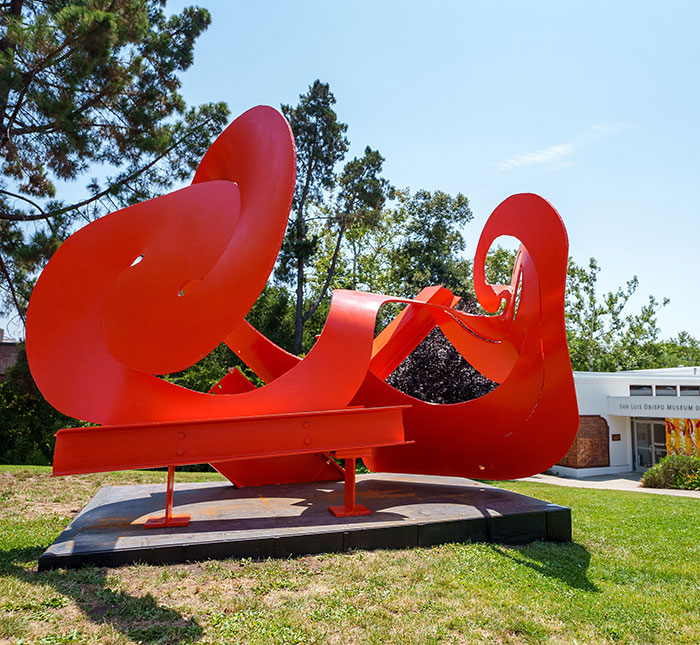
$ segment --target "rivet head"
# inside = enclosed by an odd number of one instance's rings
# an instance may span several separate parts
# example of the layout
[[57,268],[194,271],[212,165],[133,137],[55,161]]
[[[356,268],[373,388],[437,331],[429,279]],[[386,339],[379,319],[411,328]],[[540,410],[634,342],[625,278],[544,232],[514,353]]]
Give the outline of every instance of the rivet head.
[[307,445],[309,445],[311,442],[311,438],[307,437],[304,440],[304,444]]
[[307,421],[303,423],[303,427],[306,429],[310,428],[310,423]]
[[179,440],[180,438],[181,440],[185,438],[185,433],[183,432],[179,432],[177,436]]
[[180,456],[184,455],[184,449],[180,449],[177,451],[177,455]]

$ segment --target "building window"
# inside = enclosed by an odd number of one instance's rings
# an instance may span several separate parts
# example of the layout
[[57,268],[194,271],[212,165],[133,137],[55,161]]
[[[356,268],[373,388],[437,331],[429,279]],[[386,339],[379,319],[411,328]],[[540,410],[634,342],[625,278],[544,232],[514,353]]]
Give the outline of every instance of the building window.
[[652,396],[652,385],[630,385],[630,396]]
[[700,386],[680,386],[680,396],[700,396]]
[[655,390],[656,396],[677,396],[677,386],[673,385],[656,385]]

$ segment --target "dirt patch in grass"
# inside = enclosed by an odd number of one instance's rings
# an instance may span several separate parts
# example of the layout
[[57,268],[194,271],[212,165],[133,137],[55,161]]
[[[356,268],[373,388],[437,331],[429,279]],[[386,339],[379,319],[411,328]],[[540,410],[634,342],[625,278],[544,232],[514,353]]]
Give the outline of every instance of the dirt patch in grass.
[[[52,514],[71,519],[80,511],[102,486],[110,486],[136,484],[165,484],[166,473],[159,471],[133,471],[52,477],[50,467],[29,467],[25,470],[0,466],[0,513],[19,513],[28,520]],[[223,480],[220,475],[213,473],[201,473],[177,472],[177,482]]]

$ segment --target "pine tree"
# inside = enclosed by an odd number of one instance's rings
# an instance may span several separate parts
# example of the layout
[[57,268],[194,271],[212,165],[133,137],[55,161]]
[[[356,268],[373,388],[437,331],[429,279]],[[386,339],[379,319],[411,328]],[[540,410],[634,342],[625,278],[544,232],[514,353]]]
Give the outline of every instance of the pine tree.
[[[179,74],[192,64],[195,40],[211,22],[207,10],[189,7],[178,15],[166,16],[163,0],[6,0],[0,4],[0,314],[13,313],[22,320],[36,274],[60,244],[78,225],[111,211],[164,193],[176,182],[188,180],[211,141],[228,120],[228,109],[223,102],[188,108],[179,92]],[[87,180],[83,198],[67,199],[67,183],[82,178],[93,171],[102,177]]]

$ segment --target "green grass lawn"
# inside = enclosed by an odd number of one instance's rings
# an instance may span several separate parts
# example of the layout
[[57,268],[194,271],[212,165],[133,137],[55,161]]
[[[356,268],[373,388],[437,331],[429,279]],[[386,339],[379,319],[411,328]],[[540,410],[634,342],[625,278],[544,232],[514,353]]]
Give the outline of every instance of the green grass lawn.
[[[88,568],[37,573],[37,557],[102,484],[164,482],[164,473],[132,472],[51,479],[47,467],[0,467],[0,642],[16,643],[189,643],[516,643],[561,642],[700,643],[700,500],[630,492],[587,490],[518,482],[504,483],[502,487],[573,508],[574,541],[570,544],[536,543],[515,548],[491,544],[451,544],[433,548],[396,551],[357,552],[261,562],[234,560],[163,566],[138,565],[112,569]],[[211,473],[180,473],[177,481],[199,481],[217,478]]]

